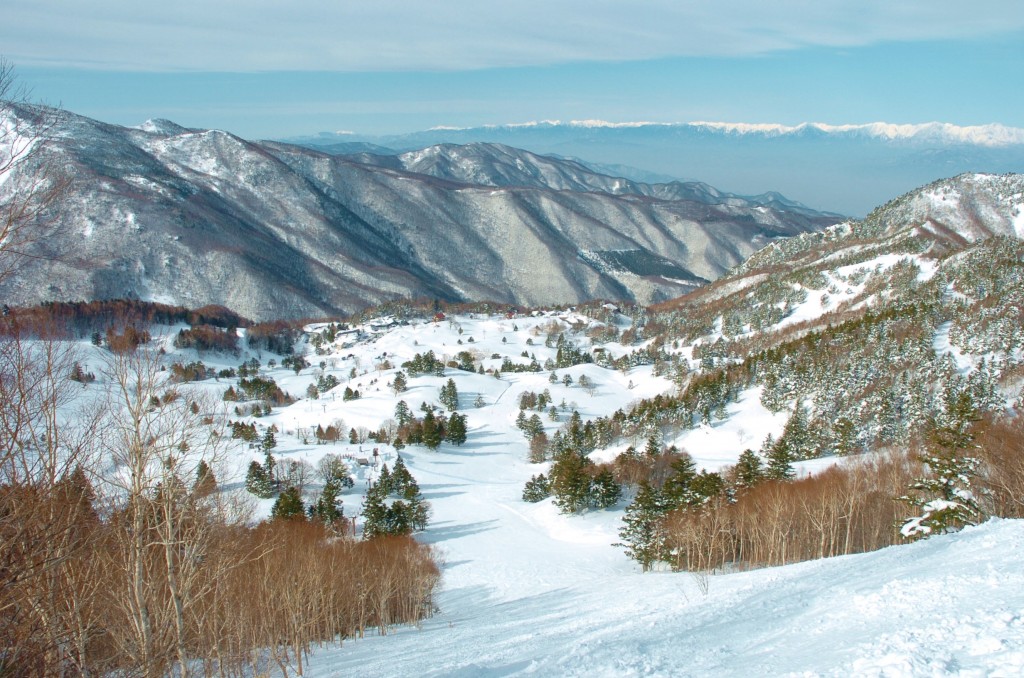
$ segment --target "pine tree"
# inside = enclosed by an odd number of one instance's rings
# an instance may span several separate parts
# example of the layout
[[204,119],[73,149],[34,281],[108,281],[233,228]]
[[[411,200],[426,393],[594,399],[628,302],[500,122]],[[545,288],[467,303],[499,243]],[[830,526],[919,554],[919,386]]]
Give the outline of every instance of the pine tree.
[[422,496],[418,493],[412,498],[408,499],[408,510],[410,517],[410,521],[413,531],[422,531],[426,529],[430,514],[430,504],[423,500]]
[[533,414],[527,419],[523,430],[527,439],[531,439],[544,432],[544,425],[539,415]]
[[720,495],[725,489],[725,481],[719,473],[703,470],[696,475],[690,485],[690,489],[692,496],[692,505],[701,505],[705,504],[710,500]]
[[568,452],[560,457],[551,468],[551,490],[554,497],[554,503],[562,513],[579,513],[587,509],[590,505],[590,492],[591,478],[587,471],[592,462],[581,454],[573,452]]
[[429,450],[436,450],[440,445],[443,439],[442,430],[432,410],[428,410],[424,415],[422,423],[422,442]]
[[733,470],[733,475],[735,484],[738,489],[746,489],[752,487],[765,478],[765,472],[761,460],[756,453],[747,448],[740,456]]
[[264,468],[259,462],[253,460],[250,464],[248,470],[245,483],[246,490],[252,494],[262,499],[270,498],[273,494],[272,486]]
[[[392,385],[392,389],[396,395],[406,391],[408,388],[407,376],[402,371],[398,371],[395,375]],[[397,405],[396,408],[396,419],[398,419],[397,412]],[[404,401],[400,401],[400,404],[404,404]],[[398,420],[401,424],[401,419]]]
[[860,449],[857,439],[857,431],[855,423],[847,417],[840,417],[833,426],[834,443],[833,441],[835,453],[840,456],[850,456],[858,453]]
[[683,453],[671,463],[672,474],[667,478],[662,487],[661,494],[665,502],[674,508],[680,508],[694,503],[694,495],[690,487],[697,475],[696,466],[689,454]]
[[267,428],[261,442],[261,447],[265,453],[277,447],[275,432],[275,427],[272,426]]
[[386,512],[385,533],[394,536],[410,534],[413,530],[412,519],[412,513],[408,504],[402,500],[396,500],[391,503]]
[[772,442],[770,436],[765,442],[766,445],[771,444],[766,455],[767,464],[765,471],[765,479],[783,481],[792,480],[795,476],[795,469],[792,463],[794,459],[789,450],[789,446],[785,443],[784,439]]
[[454,412],[458,410],[458,392],[454,380],[450,378],[441,388],[439,396],[439,400],[444,407],[450,412]]
[[395,407],[395,417],[396,421],[401,428],[409,424],[414,419],[413,414],[407,403],[403,400],[398,402]]
[[383,464],[375,484],[385,496],[392,494],[395,490],[391,474],[387,464]]
[[[401,455],[398,455],[393,468],[390,474],[390,484],[388,488],[388,492],[396,492],[400,493],[404,492],[405,488],[411,484],[416,484]],[[383,470],[387,470],[386,464]],[[385,474],[382,472],[382,479]]]
[[272,518],[277,519],[305,519],[305,509],[297,487],[288,487],[279,495],[273,506],[271,513]]
[[197,466],[196,479],[193,488],[193,493],[198,497],[205,497],[210,495],[217,491],[217,483],[213,471],[205,460],[201,460]]
[[387,493],[380,488],[379,484],[374,484],[367,492],[362,513],[363,517],[363,537],[369,539],[387,534],[388,506],[386,502]]
[[339,480],[333,478],[326,482],[320,495],[315,504],[310,507],[310,517],[317,519],[329,526],[333,525],[343,517],[342,502],[340,498],[341,484]]
[[668,507],[659,490],[642,481],[636,499],[626,508],[623,520],[623,526],[619,531],[619,537],[622,541],[619,545],[626,548],[626,555],[640,563],[644,572],[649,571],[654,563],[665,558],[666,552],[665,541],[666,537],[662,521]]
[[465,415],[461,415],[457,413],[453,413],[449,419],[447,428],[445,434],[446,439],[453,444],[460,446],[465,443],[467,436],[467,419]]
[[592,507],[599,509],[606,509],[615,506],[621,498],[622,494],[622,489],[620,484],[615,480],[614,476],[609,468],[605,467],[600,470],[594,477],[592,481],[590,490],[591,496],[590,502]]
[[972,486],[980,461],[968,453],[976,446],[974,426],[980,418],[970,392],[965,389],[946,399],[944,415],[940,421],[933,421],[929,441],[929,451],[920,457],[929,468],[931,476],[916,479],[909,488],[914,494],[901,497],[902,501],[919,510],[921,514],[907,519],[899,530],[905,538],[914,539],[956,531],[967,525],[976,525],[982,515]]
[[531,476],[529,481],[525,484],[522,495],[523,501],[531,503],[535,503],[545,499],[551,495],[550,483],[547,477],[543,474]]
[[809,459],[818,456],[813,433],[810,428],[809,417],[809,411],[802,401],[798,401],[790,418],[786,424],[777,445],[784,445],[788,454],[792,460]]

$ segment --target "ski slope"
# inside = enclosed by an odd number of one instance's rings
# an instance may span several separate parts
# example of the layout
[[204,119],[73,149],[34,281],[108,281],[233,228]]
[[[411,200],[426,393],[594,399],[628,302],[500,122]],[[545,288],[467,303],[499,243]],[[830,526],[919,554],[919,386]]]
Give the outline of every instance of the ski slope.
[[[1024,552],[1024,526],[1018,521],[994,521],[961,533],[870,553],[708,578],[706,582],[688,573],[640,574],[631,567],[618,567],[593,548],[581,549],[551,539],[550,522],[525,554],[515,550],[530,538],[531,526],[517,519],[503,520],[486,530],[471,527],[480,522],[467,515],[461,532],[450,527],[441,542],[449,553],[440,613],[417,629],[405,628],[388,637],[372,637],[313,654],[308,675],[315,676],[884,676],[1017,676],[1024,673],[1024,579],[1019,554]],[[505,566],[488,571],[497,553],[508,556]],[[595,526],[582,520],[580,534]]]
[[[549,500],[530,505],[520,499],[524,482],[549,466],[528,463],[526,440],[515,426],[520,392],[550,390],[554,404],[567,403],[557,422],[541,415],[550,436],[577,408],[585,421],[673,387],[645,366],[622,372],[585,364],[557,371],[574,377],[574,386],[549,382],[549,372],[483,375],[448,369],[444,376],[410,377],[408,391],[397,395],[387,386],[397,369],[381,369],[384,358],[396,366],[427,349],[446,359],[467,348],[480,352],[485,367],[496,367],[506,355],[520,362],[524,349],[542,363],[554,354],[541,330],[554,320],[565,326],[584,319],[567,313],[535,318],[469,317],[399,326],[352,341],[346,336],[325,356],[306,355],[313,366],[297,374],[280,366],[262,370],[293,395],[304,394],[321,362],[342,384],[317,400],[304,399],[253,421],[260,427],[278,425],[276,458],[315,461],[327,452],[367,458],[377,446],[385,463],[394,464],[394,449],[377,443],[305,445],[295,431],[343,419],[346,427],[378,428],[402,399],[417,413],[420,402],[437,402],[439,387],[450,377],[456,381],[470,430],[464,446],[442,445],[436,452],[412,445],[401,453],[432,509],[430,525],[417,538],[434,546],[444,562],[437,614],[420,625],[315,651],[306,666],[308,676],[820,676],[1014,676],[1024,674],[1024,523],[998,520],[957,534],[876,552],[756,571],[705,576],[662,571],[645,574],[614,545],[628,496],[615,508],[576,516],[561,516]],[[699,466],[714,470],[733,462],[744,448],[757,448],[767,434],[779,435],[786,417],[765,411],[754,388],[728,407],[728,419],[681,433],[672,442],[693,455]],[[343,496],[346,516],[358,515],[362,496],[377,471],[353,465],[357,484]],[[166,335],[165,346],[176,360],[202,359],[211,367],[237,366],[240,357],[201,355],[174,349]],[[238,484],[250,459],[263,460],[261,451],[242,447],[235,459]],[[339,394],[347,386],[361,391],[361,399],[344,402]],[[631,441],[593,454],[609,461]],[[200,383],[199,387],[221,393],[231,381]],[[583,373],[596,385],[592,394],[577,385]],[[831,459],[805,462],[801,472],[811,472]],[[268,515],[273,500],[262,501],[257,514]],[[606,349],[619,356],[627,350],[611,343]]]

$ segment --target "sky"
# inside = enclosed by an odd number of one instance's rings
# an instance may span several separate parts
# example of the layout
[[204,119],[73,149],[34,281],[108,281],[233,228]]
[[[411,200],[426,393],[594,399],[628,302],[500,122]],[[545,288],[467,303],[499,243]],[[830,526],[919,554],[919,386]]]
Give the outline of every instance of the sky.
[[0,52],[36,99],[114,124],[136,125],[153,118],[166,118],[187,126],[224,129],[248,138],[283,138],[326,131],[390,135],[441,126],[471,126],[545,120],[601,119],[606,121],[799,123],[946,122],[962,125],[997,123],[1024,128],[1024,9],[1019,0],[841,0],[717,0],[617,2],[602,0],[507,0],[501,3],[476,0],[346,0],[238,0],[155,2],[143,0],[6,0],[0,31]]

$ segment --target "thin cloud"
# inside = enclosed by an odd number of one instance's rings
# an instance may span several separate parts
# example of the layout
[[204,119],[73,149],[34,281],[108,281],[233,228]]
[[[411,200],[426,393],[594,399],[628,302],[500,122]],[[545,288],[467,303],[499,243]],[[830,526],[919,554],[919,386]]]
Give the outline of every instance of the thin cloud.
[[683,56],[752,56],[810,46],[853,47],[888,41],[964,39],[1024,30],[1024,15],[1017,0],[939,0],[779,1],[745,0],[740,2],[655,0],[639,3],[602,0],[480,2],[476,0],[387,0],[332,2],[321,0],[183,0],[161,4],[122,0],[7,0],[0,32],[3,55],[19,65],[115,70],[256,72],[275,71],[378,71],[463,70],[600,61],[627,61]]

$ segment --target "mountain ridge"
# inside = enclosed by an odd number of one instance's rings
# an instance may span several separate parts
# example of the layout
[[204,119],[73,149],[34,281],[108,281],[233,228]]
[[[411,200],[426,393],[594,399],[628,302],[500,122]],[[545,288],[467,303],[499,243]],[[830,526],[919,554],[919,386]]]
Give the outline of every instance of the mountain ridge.
[[[472,177],[431,175],[275,142],[251,142],[224,131],[187,129],[166,121],[152,121],[141,128],[123,128],[60,111],[48,141],[34,159],[75,180],[50,216],[69,244],[74,237],[73,257],[39,257],[23,275],[0,289],[9,303],[30,304],[43,301],[135,297],[195,306],[220,303],[254,319],[340,314],[396,298],[423,296],[453,301],[479,299],[519,305],[575,303],[596,297],[647,302],[669,298],[717,276],[772,239],[818,229],[838,218],[781,204],[755,204],[736,199],[714,204],[642,195],[556,190],[541,182],[472,183]],[[595,181],[596,174],[565,162],[572,172]],[[522,152],[517,159],[525,167],[539,159]]]
[[[462,128],[444,128],[382,136],[345,135],[345,140],[371,142],[404,152],[444,143],[496,142],[542,154],[579,158],[592,164],[643,168],[646,172],[673,177],[696,177],[723,190],[741,195],[756,195],[774,190],[812,207],[861,217],[891,197],[938,179],[966,172],[1024,172],[1024,130],[999,124],[961,126],[948,123],[833,125],[812,122],[794,125],[743,123],[622,123],[588,122],[564,123],[551,121]],[[323,145],[324,137],[294,137],[292,143]]]

